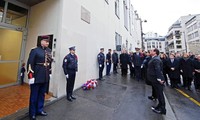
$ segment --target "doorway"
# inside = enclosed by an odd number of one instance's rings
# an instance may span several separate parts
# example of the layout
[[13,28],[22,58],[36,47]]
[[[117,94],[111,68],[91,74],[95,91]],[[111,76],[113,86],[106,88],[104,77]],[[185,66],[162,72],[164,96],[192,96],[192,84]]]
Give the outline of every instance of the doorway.
[[17,83],[18,79],[18,73],[20,62],[20,57],[21,53],[22,43],[23,32],[12,30],[7,29],[3,28],[0,28],[0,86],[4,86],[6,85],[13,84]]

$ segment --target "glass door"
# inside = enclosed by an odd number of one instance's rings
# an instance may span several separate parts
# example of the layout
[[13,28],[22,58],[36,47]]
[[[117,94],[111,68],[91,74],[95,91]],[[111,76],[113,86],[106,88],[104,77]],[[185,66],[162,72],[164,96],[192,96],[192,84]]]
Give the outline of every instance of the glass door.
[[5,85],[16,83],[18,79],[18,71],[20,63],[20,58],[22,45],[22,41],[23,33],[19,31],[12,30],[3,28],[0,28],[0,86]]

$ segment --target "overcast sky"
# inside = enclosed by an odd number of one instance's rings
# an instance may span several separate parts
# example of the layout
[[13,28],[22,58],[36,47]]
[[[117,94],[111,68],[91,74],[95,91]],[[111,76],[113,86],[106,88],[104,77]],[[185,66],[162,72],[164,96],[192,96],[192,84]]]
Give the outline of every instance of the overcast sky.
[[147,22],[145,24],[143,21],[143,31],[144,33],[149,32],[151,31],[159,34],[160,35],[166,35],[169,27],[177,20],[182,16],[183,16],[191,14],[200,14],[200,0],[131,0],[132,3],[134,8],[142,19],[143,20],[147,20]]

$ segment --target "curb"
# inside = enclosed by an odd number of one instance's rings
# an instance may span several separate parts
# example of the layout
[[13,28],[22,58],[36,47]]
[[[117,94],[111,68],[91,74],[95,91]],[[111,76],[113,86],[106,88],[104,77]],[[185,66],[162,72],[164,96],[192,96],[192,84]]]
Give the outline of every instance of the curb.
[[166,108],[167,112],[166,115],[162,115],[164,120],[177,120],[177,119],[174,112],[173,113],[172,107],[171,107],[167,98],[164,92],[163,91],[164,95],[166,104]]

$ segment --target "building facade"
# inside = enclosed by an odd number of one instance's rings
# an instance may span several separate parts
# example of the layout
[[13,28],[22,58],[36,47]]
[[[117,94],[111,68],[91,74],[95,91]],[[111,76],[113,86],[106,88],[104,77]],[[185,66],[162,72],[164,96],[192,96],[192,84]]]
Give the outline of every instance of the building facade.
[[161,36],[160,37],[157,33],[149,32],[147,33],[146,33],[144,37],[144,41],[145,51],[147,51],[151,50],[155,48],[159,49],[159,51],[165,53],[165,37]]
[[200,15],[196,15],[193,17],[185,23],[186,27],[186,46],[187,44],[186,48],[188,52],[191,52],[195,54],[200,54],[200,48],[199,50],[200,46]]
[[185,33],[186,35],[186,28],[185,23],[195,15],[187,15],[189,16],[184,16],[180,17],[172,26],[171,25],[166,36],[166,52],[169,53],[174,52],[172,53],[179,52],[186,52],[187,50],[186,37]]
[[[105,53],[107,53],[109,49],[115,49],[120,52],[122,48],[132,51],[137,44],[137,40],[142,35],[137,31],[140,27],[137,21],[137,17],[129,0],[86,0],[82,1],[78,0],[33,0],[29,1],[25,0],[18,0],[14,1],[8,0],[0,0],[0,39],[1,37],[0,46],[0,70],[0,81],[5,80],[5,84],[0,85],[2,87],[19,83],[20,67],[22,63],[27,61],[30,50],[37,45],[38,37],[42,35],[49,35],[51,38],[50,46],[52,50],[54,61],[52,64],[52,77],[50,83],[50,92],[52,92],[54,97],[59,97],[65,95],[66,80],[62,68],[62,62],[65,55],[69,53],[68,47],[76,46],[76,53],[79,59],[79,66],[75,85],[75,89],[80,87],[85,82],[90,79],[98,78],[98,72],[97,55],[101,47],[105,47]],[[27,77],[25,82],[28,82]],[[8,73],[5,71],[11,71]],[[6,46],[8,44],[11,46]]]

